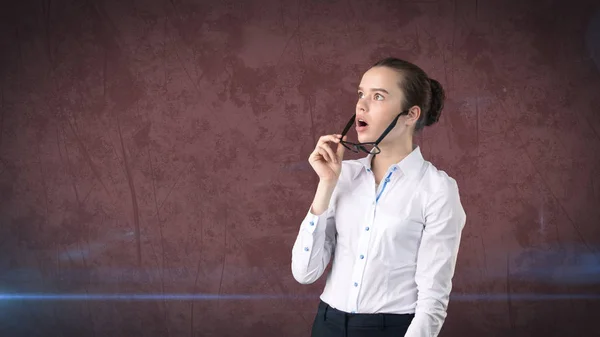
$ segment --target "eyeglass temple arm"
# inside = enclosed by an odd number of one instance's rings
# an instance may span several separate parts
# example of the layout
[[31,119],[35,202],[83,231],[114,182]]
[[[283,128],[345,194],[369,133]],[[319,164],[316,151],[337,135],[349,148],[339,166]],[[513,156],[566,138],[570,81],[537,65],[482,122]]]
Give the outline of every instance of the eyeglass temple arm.
[[354,124],[355,120],[356,114],[354,114],[349,121],[345,127],[342,133],[342,137],[346,135],[346,134],[349,130],[352,125]]
[[[390,131],[394,128],[397,123],[398,118],[401,116],[408,113],[408,111],[405,111],[396,116],[396,117],[393,121],[386,129],[383,133],[378,139],[375,143],[375,145],[378,145]],[[350,128],[354,123],[355,122],[356,114],[354,114],[349,121],[345,127],[342,133],[342,137],[346,135]]]
[[394,120],[392,122],[386,129],[382,134],[377,140],[374,144],[378,145],[396,125],[399,118],[401,116],[408,113],[408,111],[404,111],[396,116]]

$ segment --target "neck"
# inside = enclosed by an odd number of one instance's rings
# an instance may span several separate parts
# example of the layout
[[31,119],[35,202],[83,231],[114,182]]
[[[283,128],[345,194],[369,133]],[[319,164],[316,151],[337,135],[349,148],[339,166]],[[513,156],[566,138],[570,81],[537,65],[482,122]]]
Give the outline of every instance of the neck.
[[413,151],[413,143],[411,137],[401,142],[395,142],[391,144],[380,144],[380,148],[381,152],[373,157],[372,162],[372,169],[376,172],[383,173],[388,170],[390,166],[395,164],[399,162],[407,156]]

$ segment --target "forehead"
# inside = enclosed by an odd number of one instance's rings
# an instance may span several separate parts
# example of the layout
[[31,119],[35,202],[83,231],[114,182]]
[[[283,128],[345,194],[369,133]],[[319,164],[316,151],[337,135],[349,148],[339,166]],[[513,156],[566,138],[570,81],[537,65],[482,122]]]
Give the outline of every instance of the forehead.
[[363,90],[368,91],[374,88],[379,88],[387,90],[390,93],[400,93],[400,89],[399,84],[401,80],[401,74],[394,70],[387,67],[373,67],[364,73],[361,79],[360,86]]

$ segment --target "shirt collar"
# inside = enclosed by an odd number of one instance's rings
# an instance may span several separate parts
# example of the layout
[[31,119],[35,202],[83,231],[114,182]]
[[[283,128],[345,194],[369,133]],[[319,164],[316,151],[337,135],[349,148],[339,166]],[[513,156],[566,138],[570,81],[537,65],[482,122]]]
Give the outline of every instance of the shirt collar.
[[[411,177],[418,173],[422,166],[424,159],[420,150],[420,146],[413,145],[413,151],[404,158],[399,162],[391,166],[393,170],[395,166],[400,170],[407,176]],[[357,160],[362,164],[360,169],[356,170],[354,173],[353,179],[356,179],[361,172],[371,170],[371,165],[373,154],[368,154],[367,156]]]

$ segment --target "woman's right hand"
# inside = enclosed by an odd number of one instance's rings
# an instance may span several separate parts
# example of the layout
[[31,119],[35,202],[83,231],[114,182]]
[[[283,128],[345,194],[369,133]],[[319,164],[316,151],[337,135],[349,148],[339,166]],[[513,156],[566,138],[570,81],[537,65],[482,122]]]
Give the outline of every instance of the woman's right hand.
[[[334,135],[327,135],[320,137],[320,138],[314,150],[309,157],[309,163],[322,181],[335,181],[340,177],[342,163],[345,147],[340,143],[341,135],[336,134]],[[337,150],[334,152],[331,146],[333,143],[337,144]]]

